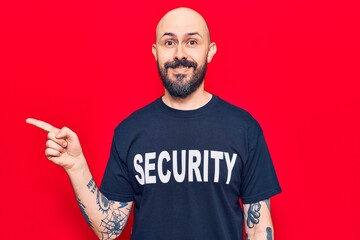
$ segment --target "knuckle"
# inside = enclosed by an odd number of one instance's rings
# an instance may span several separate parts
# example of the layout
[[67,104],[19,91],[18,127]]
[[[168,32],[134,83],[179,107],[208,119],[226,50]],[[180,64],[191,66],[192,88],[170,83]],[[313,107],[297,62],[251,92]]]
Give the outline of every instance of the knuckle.
[[69,128],[65,126],[60,130],[65,132],[66,132],[66,133],[75,137],[78,138],[76,133]]
[[60,156],[60,152],[56,150],[51,148],[47,148],[45,151],[45,155],[49,158],[50,157],[56,157]]
[[59,144],[62,146],[60,147],[64,147],[63,148],[67,146],[67,142],[64,140],[62,140]]
[[61,129],[66,131],[69,132],[74,133],[71,129],[65,126]]
[[51,142],[51,140],[47,140],[46,143],[46,147],[50,147],[51,145],[52,140]]

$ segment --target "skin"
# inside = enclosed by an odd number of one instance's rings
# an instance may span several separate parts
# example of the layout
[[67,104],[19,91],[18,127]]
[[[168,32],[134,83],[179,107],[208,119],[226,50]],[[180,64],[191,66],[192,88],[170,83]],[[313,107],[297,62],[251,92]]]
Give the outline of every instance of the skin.
[[[167,13],[159,22],[156,29],[156,43],[152,45],[152,52],[157,62],[162,66],[167,62],[177,59],[187,59],[196,62],[199,66],[203,66],[205,62],[210,63],[217,50],[215,42],[211,42],[208,27],[203,17],[194,10],[186,8],[177,8]],[[166,89],[163,98],[164,103],[173,108],[181,110],[191,110],[196,109],[206,104],[211,98],[211,94],[204,90],[204,82],[196,91],[186,98],[184,99],[173,97],[168,93]],[[181,67],[173,69],[169,69],[170,79],[175,82],[176,80],[174,75],[180,73],[186,75],[185,81],[189,79],[194,72],[194,68],[188,68]]]
[[[80,209],[84,217],[99,239],[115,239],[120,235],[127,221],[133,202],[118,202],[109,200],[100,192],[95,183],[82,150],[77,134],[67,127],[57,128],[45,122],[31,118],[27,118],[26,122],[48,133],[45,154],[50,161],[64,168],[69,177],[75,192]],[[186,8],[177,8],[167,13],[159,22],[156,28],[156,41],[152,46],[152,52],[157,62],[162,66],[167,62],[177,59],[187,59],[196,62],[200,67],[206,63],[210,63],[217,50],[215,42],[211,42],[208,26],[202,16],[194,10]],[[249,204],[244,204],[245,223],[250,223],[245,225],[247,239],[266,240],[273,238],[270,210],[266,201],[260,201],[259,203]],[[212,95],[204,90],[203,82],[198,89],[187,97],[183,99],[172,97],[165,88],[163,99],[164,103],[173,108],[181,110],[193,110],[205,105],[211,99]],[[194,72],[193,68],[178,67],[174,69],[169,69],[168,73],[172,81],[176,81],[175,74],[186,74],[185,81],[189,80]],[[117,227],[113,229],[114,223]]]
[[270,208],[270,199],[265,199],[267,200],[260,201],[256,203],[248,204],[243,204],[246,239],[249,240],[273,240],[274,238],[273,226],[271,217]]
[[[70,129],[66,127],[59,129],[45,122],[36,119],[28,118],[26,122],[47,132],[48,139],[46,143],[46,147],[45,154],[48,159],[54,163],[64,168],[69,177],[75,192],[80,209],[84,217],[99,239],[114,239],[119,236],[126,223],[133,203],[131,202],[121,202],[111,201],[104,196],[102,194],[96,186],[84,155],[77,134]],[[120,228],[108,228],[115,221]],[[109,202],[109,207],[104,208],[104,202]]]

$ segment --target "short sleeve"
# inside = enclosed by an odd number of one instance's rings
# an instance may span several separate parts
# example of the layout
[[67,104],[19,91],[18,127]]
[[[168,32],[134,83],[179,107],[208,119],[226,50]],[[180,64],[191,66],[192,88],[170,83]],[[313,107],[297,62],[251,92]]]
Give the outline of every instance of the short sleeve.
[[133,201],[133,190],[129,178],[129,172],[126,160],[122,158],[119,149],[118,140],[115,132],[111,148],[110,155],[103,178],[101,183],[100,190],[108,199],[116,201],[125,202]]
[[242,173],[241,189],[240,192],[242,201],[244,204],[248,204],[258,202],[269,198],[272,196],[281,192],[281,188],[279,184],[273,164],[261,127],[257,124],[257,125],[252,127],[248,129],[247,134],[248,146],[248,157],[244,165]]

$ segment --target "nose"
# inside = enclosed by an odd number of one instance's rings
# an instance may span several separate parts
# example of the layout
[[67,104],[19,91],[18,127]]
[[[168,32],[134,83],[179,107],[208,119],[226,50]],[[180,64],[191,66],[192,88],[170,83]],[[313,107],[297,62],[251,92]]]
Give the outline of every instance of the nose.
[[175,55],[175,59],[179,60],[184,59],[188,58],[187,57],[186,49],[180,44],[178,46],[177,44]]

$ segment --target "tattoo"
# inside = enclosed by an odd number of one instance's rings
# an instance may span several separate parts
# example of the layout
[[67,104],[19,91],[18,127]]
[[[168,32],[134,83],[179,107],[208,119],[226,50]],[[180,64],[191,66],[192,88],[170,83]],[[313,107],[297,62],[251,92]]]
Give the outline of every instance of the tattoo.
[[261,204],[259,201],[258,203],[256,203],[250,204],[250,206],[248,211],[247,222],[246,220],[248,228],[253,228],[255,225],[259,223]]
[[248,236],[248,234],[246,234],[246,240],[250,240]]
[[[101,231],[102,238],[100,239],[110,239],[115,236],[116,237],[119,235],[124,228],[127,220],[128,216],[123,210],[124,208],[129,211],[131,209],[127,208],[128,204],[127,202],[120,202],[118,207],[114,205],[117,204],[113,201],[107,201],[107,203],[112,205],[111,206],[112,210],[108,213],[108,211],[106,211],[107,215],[101,220],[101,224],[100,226],[104,227],[102,233]],[[107,198],[105,197],[99,197],[102,198]]]
[[92,223],[89,218],[89,217],[85,211],[86,206],[85,208],[85,206],[77,196],[77,201],[80,208],[82,214],[86,221],[92,229],[93,227]]
[[267,199],[263,201],[266,203],[266,204],[270,212],[270,199]]
[[[100,191],[97,191],[97,196],[96,201],[99,207],[99,210],[103,211],[101,212],[103,213],[107,213],[109,211],[110,207],[110,203],[108,199],[102,194],[101,193]],[[110,202],[113,203],[113,202],[114,201]]]
[[266,228],[267,236],[267,240],[272,240],[273,239],[272,234],[272,229],[269,227]]
[[87,188],[91,190],[92,193],[95,193],[96,189],[97,188],[93,178],[91,178],[91,179],[87,185]]
[[[97,187],[93,178],[92,177],[86,186],[92,192],[90,193],[96,194],[96,203],[98,206],[104,217],[102,218],[100,226],[102,227],[101,234],[101,239],[111,239],[120,235],[121,232],[124,228],[128,218],[130,209],[127,202],[120,202],[120,203],[110,200],[99,191]],[[93,229],[93,225],[85,211],[85,205],[81,203],[80,198],[76,198],[80,207],[82,213],[85,219]]]

